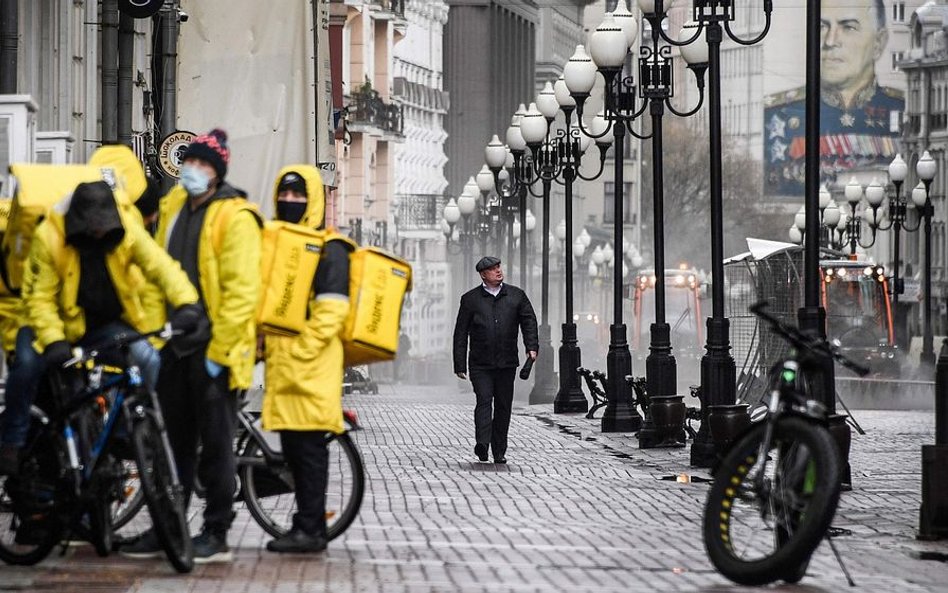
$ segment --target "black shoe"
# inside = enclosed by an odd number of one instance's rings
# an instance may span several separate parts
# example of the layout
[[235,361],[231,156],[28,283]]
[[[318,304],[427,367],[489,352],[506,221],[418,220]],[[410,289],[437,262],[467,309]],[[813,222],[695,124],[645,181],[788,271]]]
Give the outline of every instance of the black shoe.
[[495,457],[494,459],[494,463],[497,464],[505,464],[507,463],[506,458],[502,456],[503,457]]
[[192,539],[194,554],[194,564],[200,564],[233,562],[233,554],[226,542],[226,533],[211,530],[204,528],[199,536]]
[[481,444],[476,444],[474,448],[474,453],[482,463],[488,461],[488,449],[487,445]]
[[150,529],[142,533],[138,538],[127,544],[123,544],[119,549],[119,554],[124,557],[134,559],[149,559],[161,557],[164,553],[154,530]]
[[285,535],[273,540],[269,541],[266,546],[267,551],[282,553],[317,553],[325,551],[327,547],[327,539],[323,536],[318,536],[310,535],[298,529],[294,528]]
[[5,475],[14,475],[18,473],[19,469],[19,461],[20,447],[12,445],[5,444],[0,446],[0,476]]

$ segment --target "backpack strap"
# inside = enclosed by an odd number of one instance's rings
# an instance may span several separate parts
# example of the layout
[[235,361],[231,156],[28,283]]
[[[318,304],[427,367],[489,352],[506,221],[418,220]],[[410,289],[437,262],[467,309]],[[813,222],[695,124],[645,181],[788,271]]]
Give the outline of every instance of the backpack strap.
[[211,229],[211,238],[212,246],[216,255],[220,256],[223,246],[223,244],[227,229],[234,216],[241,211],[248,211],[254,216],[261,228],[263,227],[263,219],[256,205],[241,197],[223,199],[216,213]]

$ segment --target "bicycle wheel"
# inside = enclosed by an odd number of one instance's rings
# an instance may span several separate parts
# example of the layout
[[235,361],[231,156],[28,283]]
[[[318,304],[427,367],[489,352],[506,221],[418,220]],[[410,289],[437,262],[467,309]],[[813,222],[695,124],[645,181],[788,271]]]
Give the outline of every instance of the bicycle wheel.
[[[248,459],[258,459],[261,463],[244,463],[239,470],[242,486],[242,495],[252,516],[262,528],[274,537],[280,537],[291,529],[293,515],[296,511],[295,495],[292,476],[288,467],[281,459],[267,462],[259,444],[251,438],[241,457]],[[327,536],[330,541],[339,536],[352,524],[360,509],[365,487],[364,465],[360,454],[349,434],[345,433],[332,438],[329,442],[329,476],[326,493],[326,509]]]
[[58,439],[51,433],[46,433],[33,440],[34,446],[27,448],[20,466],[20,471],[16,476],[0,477],[0,560],[8,564],[19,565],[34,565],[47,557],[59,540],[63,530],[57,507],[57,482],[62,460],[57,449]]
[[704,515],[703,530],[705,546],[710,559],[720,573],[738,584],[754,586],[781,580],[800,580],[800,571],[818,546],[833,518],[839,499],[840,463],[838,449],[825,428],[798,417],[784,417],[777,422],[759,488],[751,472],[757,459],[765,426],[759,424],[733,446],[720,465],[709,493]]
[[132,435],[141,486],[155,532],[170,562],[178,572],[185,573],[193,570],[193,549],[185,511],[182,488],[178,482],[169,447],[162,433],[161,426],[153,410],[145,410],[134,421]]
[[[113,539],[112,502],[118,498],[120,493],[119,479],[121,475],[119,462],[108,453],[104,453],[98,460],[90,483],[83,487],[89,489],[90,493],[95,493],[91,497],[83,496],[83,500],[88,500],[83,509],[88,519],[88,539],[100,557],[106,557],[111,553]],[[90,464],[94,454],[93,445],[105,428],[104,417],[90,404],[78,410],[72,417],[72,423],[75,428],[76,442],[81,464]]]

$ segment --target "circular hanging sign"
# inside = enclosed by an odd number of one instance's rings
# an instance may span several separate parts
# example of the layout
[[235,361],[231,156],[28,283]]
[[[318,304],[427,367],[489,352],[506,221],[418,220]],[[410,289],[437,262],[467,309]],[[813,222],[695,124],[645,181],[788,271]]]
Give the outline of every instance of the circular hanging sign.
[[161,8],[166,0],[119,0],[119,10],[124,13],[135,18],[149,18],[156,14]]
[[158,163],[163,172],[167,175],[174,178],[179,178],[182,161],[182,156],[187,148],[197,135],[188,131],[177,131],[165,137],[158,146]]

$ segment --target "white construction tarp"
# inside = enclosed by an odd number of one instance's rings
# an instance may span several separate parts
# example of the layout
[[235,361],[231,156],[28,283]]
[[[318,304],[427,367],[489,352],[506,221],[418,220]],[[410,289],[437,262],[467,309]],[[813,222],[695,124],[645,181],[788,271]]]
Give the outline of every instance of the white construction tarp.
[[[257,0],[183,0],[182,8],[190,17],[182,24],[178,47],[178,129],[201,133],[217,127],[227,130],[231,152],[228,181],[242,189],[269,214],[272,210],[272,191],[276,174],[282,166],[295,163],[320,164],[334,161],[334,149],[325,106],[320,106],[322,121],[317,138],[317,87],[323,104],[330,100],[328,78],[317,85],[314,61],[313,17],[311,0],[264,2]],[[328,38],[322,25],[319,37],[321,78],[329,68]],[[324,0],[316,0],[317,10],[323,10]],[[324,184],[334,183],[324,172]],[[320,18],[319,22],[328,27],[328,18]]]

